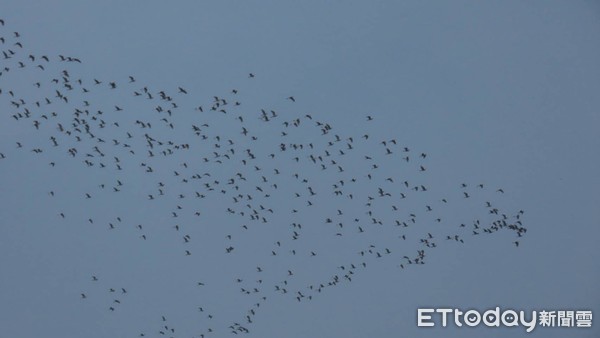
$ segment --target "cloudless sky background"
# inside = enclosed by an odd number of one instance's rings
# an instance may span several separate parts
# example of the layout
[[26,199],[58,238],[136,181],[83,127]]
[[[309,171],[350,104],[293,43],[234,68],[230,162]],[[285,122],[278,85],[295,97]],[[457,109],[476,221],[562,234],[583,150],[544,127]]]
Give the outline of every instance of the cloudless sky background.
[[[272,293],[249,328],[248,337],[598,337],[600,312],[600,217],[598,193],[600,186],[600,44],[600,5],[593,1],[301,1],[209,1],[197,2],[127,1],[15,1],[0,3],[0,16],[6,23],[0,35],[9,37],[18,30],[24,45],[36,55],[69,55],[83,60],[81,64],[68,64],[81,78],[113,80],[125,85],[128,75],[156,90],[186,88],[194,98],[185,97],[191,108],[195,99],[207,106],[213,95],[224,95],[239,87],[241,101],[251,107],[276,107],[331,123],[336,133],[358,137],[367,131],[376,139],[395,139],[417,152],[427,152],[427,184],[434,196],[459,195],[462,181],[505,190],[499,202],[507,212],[525,211],[523,224],[529,229],[516,248],[510,233],[466,238],[464,245],[448,245],[428,251],[427,264],[402,270],[394,260],[371,264],[363,274],[304,303]],[[74,219],[116,214],[145,224],[161,217],[147,209],[145,182],[138,169],[121,174],[141,201],[100,199],[91,205],[81,193],[113,178],[87,170],[81,163],[65,164],[64,171],[50,173],[46,161],[37,158],[27,149],[46,140],[27,123],[18,124],[10,116],[10,101],[3,96],[0,130],[0,151],[7,155],[0,163],[0,337],[108,337],[157,336],[161,313],[167,313],[179,336],[192,336],[203,321],[185,309],[193,296],[182,291],[187,280],[206,280],[212,283],[208,301],[224,322],[244,320],[247,302],[230,281],[195,270],[194,261],[185,261],[177,241],[152,242],[153,260],[148,259],[135,232],[118,237],[59,220],[54,210],[68,207]],[[452,307],[485,310],[496,306],[521,310],[594,310],[593,329],[538,328],[528,335],[522,329],[416,328],[416,312],[418,307]],[[25,96],[36,92],[34,74],[23,78],[13,72],[0,78],[3,94],[17,82]],[[134,111],[138,106],[129,93],[113,94],[106,90],[94,97],[95,102],[116,102]],[[113,297],[101,289],[127,287],[120,313],[107,311]],[[216,270],[234,263],[222,252],[213,256],[192,255]],[[443,215],[470,220],[485,209],[454,209],[449,203]],[[46,192],[54,189],[66,195],[50,201]],[[387,174],[402,178],[402,171],[390,164]],[[403,241],[388,242],[393,251],[403,251]],[[15,140],[28,142],[26,151],[17,151]],[[248,238],[245,243],[251,249],[261,238]],[[306,217],[304,224],[322,222],[322,218]],[[98,287],[89,280],[97,274],[103,283]],[[337,251],[335,240],[323,250]],[[292,107],[286,98],[292,94],[297,102]],[[331,274],[316,272],[320,279],[327,279]],[[306,171],[318,181],[319,172]],[[226,329],[213,336],[228,336]],[[204,236],[221,236],[220,230]],[[81,301],[81,291],[91,296]],[[282,200],[279,209],[290,208]],[[228,222],[226,216],[213,222]],[[365,116],[375,117],[368,125]],[[312,263],[294,262],[301,267]]]

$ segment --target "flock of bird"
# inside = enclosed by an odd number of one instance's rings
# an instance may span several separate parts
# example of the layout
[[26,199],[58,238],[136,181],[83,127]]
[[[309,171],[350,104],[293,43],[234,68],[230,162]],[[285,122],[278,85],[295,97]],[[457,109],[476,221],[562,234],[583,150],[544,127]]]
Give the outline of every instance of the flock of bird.
[[[148,319],[149,327],[139,328],[139,336],[200,337],[246,334],[272,297],[287,297],[291,303],[310,301],[334,287],[343,287],[381,261],[401,272],[427,262],[428,253],[445,245],[459,245],[471,239],[500,232],[510,233],[513,248],[527,231],[522,224],[523,210],[507,214],[495,201],[504,195],[504,189],[476,182],[458,183],[453,191],[440,192],[430,185],[428,154],[398,140],[377,133],[377,114],[366,115],[360,129],[343,132],[314,113],[301,112],[299,96],[280,97],[274,105],[259,105],[243,94],[255,85],[259,74],[244,74],[235,89],[206,98],[186,87],[159,88],[130,75],[112,79],[82,76],[84,64],[78,57],[37,53],[29,49],[19,33],[8,30],[1,19],[0,101],[3,122],[25,130],[10,141],[5,134],[0,147],[0,167],[20,152],[34,159],[48,171],[75,170],[95,184],[78,185],[66,182],[42,193],[58,207],[47,217],[58,226],[88,227],[90,242],[99,230],[125,241],[138,241],[131,251],[150,246],[156,259],[172,260],[171,265],[192,263],[205,279],[177,280],[188,275],[172,276],[177,285],[187,285],[195,307],[187,309],[201,316],[196,332],[179,332],[176,320],[167,312]],[[137,286],[106,282],[101,274],[90,272],[85,283],[72,294],[117,316]],[[215,294],[236,306],[202,302]],[[18,76],[24,84],[19,89],[11,81]],[[121,202],[132,208],[130,213],[123,212]],[[159,311],[161,305],[149,305]]]

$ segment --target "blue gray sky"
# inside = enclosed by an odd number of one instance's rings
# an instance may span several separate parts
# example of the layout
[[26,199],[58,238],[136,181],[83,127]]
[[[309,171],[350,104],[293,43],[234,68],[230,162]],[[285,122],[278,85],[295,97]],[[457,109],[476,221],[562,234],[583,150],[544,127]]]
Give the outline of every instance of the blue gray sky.
[[[565,337],[597,337],[598,325],[590,329],[538,328],[526,335],[523,328],[417,328],[416,313],[418,307],[507,308],[522,310],[591,310],[600,315],[599,214],[598,208],[600,127],[599,6],[594,1],[398,1],[303,1],[247,1],[165,2],[22,1],[0,4],[2,50],[15,50],[16,57],[2,60],[1,90],[0,159],[0,337],[158,337],[166,324],[176,337],[232,337],[227,326],[238,323],[249,329],[248,337]],[[523,209],[522,223],[528,232],[518,239],[513,231],[473,235],[473,221],[493,222],[485,201],[512,217]],[[86,120],[104,144],[81,133],[81,142],[56,130],[58,121],[69,129],[75,109],[87,110],[84,100],[90,104]],[[314,144],[316,153],[334,149],[336,164],[326,159],[327,171],[311,163],[308,152],[280,152],[279,143]],[[233,205],[228,180],[243,172],[242,192],[255,196],[245,216],[226,211],[229,206],[239,213],[246,203]],[[192,146],[163,157],[156,142],[156,156],[149,159],[145,132],[160,141]],[[316,292],[307,288],[346,274],[351,264],[368,266],[356,269],[353,278]],[[57,99],[52,78],[60,79],[65,69],[75,89],[59,88],[70,100]],[[162,89],[178,104],[170,116],[154,109],[172,104],[158,99]],[[425,265],[408,264],[404,257],[426,249]],[[226,113],[210,110],[215,96],[227,100]],[[260,212],[269,222],[247,220],[252,208],[274,209]],[[405,192],[402,181],[427,186],[427,192]],[[229,148],[237,150],[233,161],[213,158],[213,150],[222,156]],[[394,226],[394,219],[409,220],[415,212],[417,221],[407,228]],[[259,158],[246,166],[240,162],[248,148]],[[332,193],[339,179],[345,180],[344,199]],[[261,121],[261,109],[278,112],[269,122]],[[433,234],[436,248],[427,248],[419,240]],[[255,187],[271,187],[272,198],[261,197]],[[315,121],[331,124],[332,130],[324,136]],[[378,198],[377,188],[384,187],[394,198]],[[368,209],[385,224],[371,226]],[[155,99],[134,97],[146,87]],[[293,239],[294,223],[302,224],[300,239]],[[257,138],[256,142],[241,134],[242,124]],[[33,118],[12,118],[27,107]],[[447,235],[460,234],[465,243],[445,240]],[[318,192],[313,198],[296,174]],[[152,128],[143,129],[135,120],[152,121]],[[81,62],[61,62],[59,55],[78,58]],[[201,128],[206,141],[194,134],[192,124]],[[282,126],[301,117],[301,127]],[[288,282],[289,295],[275,290]],[[410,162],[405,162],[403,147],[409,147]],[[165,197],[160,197],[158,182],[164,182]],[[250,308],[255,310],[251,323],[245,323]],[[103,158],[93,151],[96,145],[107,155]],[[76,157],[68,155],[69,148],[79,149]],[[53,147],[50,136],[58,137],[59,146]],[[216,192],[202,190],[208,182]],[[298,290],[307,297],[295,300]],[[100,117],[108,126],[99,129]],[[369,209],[367,196],[375,197]],[[37,131],[32,120],[42,122]],[[201,190],[207,198],[194,197]]]

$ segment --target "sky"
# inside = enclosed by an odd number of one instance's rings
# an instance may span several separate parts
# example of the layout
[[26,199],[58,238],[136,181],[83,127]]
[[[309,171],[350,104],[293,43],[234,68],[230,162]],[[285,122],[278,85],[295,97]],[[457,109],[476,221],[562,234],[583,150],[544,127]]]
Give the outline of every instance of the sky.
[[[594,1],[343,1],[185,1],[177,2],[12,1],[0,4],[2,50],[17,53],[2,62],[0,81],[0,178],[0,337],[200,337],[225,337],[236,335],[256,337],[598,337],[598,323],[591,328],[500,328],[417,327],[417,308],[548,310],[591,310],[600,314],[599,177],[600,75],[600,7]],[[528,230],[520,237],[507,229],[488,234],[472,226],[477,219],[486,225],[500,217],[489,212],[487,201]],[[410,264],[419,250],[425,250],[425,264]],[[316,291],[336,274],[341,281]],[[243,196],[233,201],[235,184]],[[394,220],[405,220],[410,226],[395,226]],[[59,54],[82,61],[60,61]],[[459,234],[464,243],[445,238]],[[174,100],[160,100],[160,90]],[[310,153],[326,159],[311,162]],[[260,220],[248,219],[254,208]],[[59,131],[59,122],[71,135]],[[378,194],[379,187],[392,196]]]

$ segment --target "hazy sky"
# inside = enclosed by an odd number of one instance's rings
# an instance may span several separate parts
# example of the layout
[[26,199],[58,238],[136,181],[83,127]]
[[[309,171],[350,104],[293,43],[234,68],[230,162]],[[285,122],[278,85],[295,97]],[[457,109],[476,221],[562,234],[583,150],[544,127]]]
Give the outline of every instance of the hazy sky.
[[[417,328],[416,315],[418,307],[450,307],[485,310],[497,306],[519,310],[592,310],[600,321],[600,218],[598,192],[600,188],[600,44],[600,6],[594,1],[242,1],[215,1],[168,3],[157,1],[15,1],[0,4],[2,48],[22,53],[2,61],[0,108],[0,175],[0,337],[115,337],[158,336],[164,325],[177,329],[173,337],[196,337],[210,327],[214,337],[232,336],[226,326],[236,322],[248,327],[250,337],[598,337],[598,322],[590,329],[537,328],[529,335],[521,328]],[[426,264],[399,268],[423,246],[416,235],[403,242],[394,230],[354,231],[353,216],[370,221],[363,209],[366,196],[375,196],[387,177],[392,177],[399,188],[404,180],[425,185],[429,190],[401,205],[401,212],[419,211],[418,231],[435,234],[439,247],[427,249]],[[347,182],[356,173],[358,185],[346,188],[357,198],[339,199],[330,191],[339,174],[334,167],[322,172],[305,157],[296,163],[290,153],[279,153],[279,142],[313,143],[320,151],[336,136],[354,138],[355,148],[339,158]],[[218,192],[236,172],[247,172],[249,192],[258,197],[263,176],[280,187],[274,198],[251,202],[276,210],[264,227],[227,212],[232,197]],[[59,136],[60,147],[53,147],[49,137],[58,133],[55,121],[38,117],[55,111],[66,128],[87,99],[92,113],[102,109],[108,127],[93,131],[107,143]],[[489,201],[511,216],[522,210],[526,235],[517,239],[512,231],[472,236],[472,221],[491,219],[484,202]],[[290,278],[290,293],[345,273],[337,267],[364,261],[369,265],[352,278],[300,302],[275,290],[274,285]],[[208,163],[202,158],[227,149],[227,139],[232,139],[239,154],[250,148],[260,159],[246,168],[238,162]],[[190,151],[149,159],[143,134],[148,132],[160,140],[192,144]],[[291,175],[297,172],[316,188],[315,211],[306,210],[307,197],[289,197],[306,187]],[[61,89],[70,102],[57,98],[51,80],[60,76],[67,69],[76,90]],[[161,89],[178,103],[171,117],[155,111]],[[13,119],[20,98],[42,124],[36,131],[32,119]],[[444,239],[458,230],[445,228],[446,223],[467,223],[463,245]],[[221,180],[217,192],[204,199],[193,199],[204,183]],[[374,182],[367,181],[365,155],[371,155],[380,167]],[[235,114],[243,114],[247,128],[260,139],[254,143],[243,137]],[[228,99],[227,114],[208,112],[215,96]],[[382,255],[386,247],[393,253],[380,259],[357,255],[370,244]],[[282,136],[282,122],[302,116],[302,126]],[[184,176],[212,173],[194,188],[180,182]],[[393,210],[374,201],[377,217],[394,219]],[[266,295],[251,324],[244,324],[248,309]],[[303,223],[303,234],[297,242],[289,237],[292,222]],[[200,143],[190,125],[202,125],[210,140]],[[268,124],[260,120],[260,109],[279,112]],[[379,140],[398,140],[392,158]],[[324,137],[314,122],[328,122],[334,129]],[[97,145],[107,154],[106,159],[85,156]],[[133,96],[146,85],[156,101]],[[152,131],[141,129],[135,120],[153,120]],[[166,183],[166,198],[158,198],[158,181]],[[247,297],[239,289],[260,287],[260,292]],[[335,236],[337,220],[344,223],[344,236]],[[285,241],[275,257],[270,254],[279,238]],[[60,62],[59,55],[77,57],[81,62]],[[405,145],[413,156],[407,165],[402,158]],[[461,183],[467,183],[471,198],[465,200]],[[79,78],[90,93],[83,93],[75,82]],[[179,220],[171,216],[179,204],[182,209]],[[117,171],[114,155],[122,161],[123,171]],[[80,152],[74,159],[66,151],[73,147]],[[154,177],[140,163],[154,167]],[[333,226],[323,221],[335,215]],[[202,104],[205,113],[192,109]],[[181,238],[191,233],[190,244]],[[275,164],[282,174],[273,175]],[[126,131],[136,136],[129,142]]]

